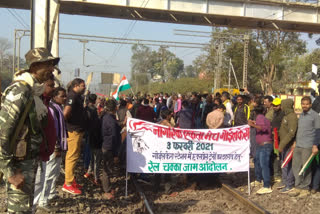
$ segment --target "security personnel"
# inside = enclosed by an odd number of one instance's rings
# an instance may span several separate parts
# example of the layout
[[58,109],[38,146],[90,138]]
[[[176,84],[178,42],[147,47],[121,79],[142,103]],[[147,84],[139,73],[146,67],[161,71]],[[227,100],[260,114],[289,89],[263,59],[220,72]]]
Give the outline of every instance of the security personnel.
[[13,83],[6,89],[3,95],[0,114],[0,169],[4,174],[5,180],[7,185],[8,213],[31,213],[33,200],[34,181],[40,145],[43,140],[42,127],[46,125],[48,111],[39,96],[44,92],[44,82],[49,79],[54,70],[54,66],[58,63],[60,59],[52,56],[48,50],[44,48],[36,48],[29,51],[25,56],[28,69],[16,72]]

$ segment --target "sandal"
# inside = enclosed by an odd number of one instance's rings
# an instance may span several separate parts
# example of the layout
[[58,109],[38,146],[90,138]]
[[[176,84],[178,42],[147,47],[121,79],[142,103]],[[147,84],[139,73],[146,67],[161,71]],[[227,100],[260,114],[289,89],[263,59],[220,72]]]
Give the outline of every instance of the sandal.
[[110,200],[114,199],[114,195],[111,193],[104,193],[103,196],[104,199]]

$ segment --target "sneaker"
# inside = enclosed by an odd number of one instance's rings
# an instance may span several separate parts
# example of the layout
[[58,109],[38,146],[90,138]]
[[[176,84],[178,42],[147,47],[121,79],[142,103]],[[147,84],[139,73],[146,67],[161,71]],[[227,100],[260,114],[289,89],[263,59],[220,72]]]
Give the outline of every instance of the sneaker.
[[310,191],[307,189],[303,189],[300,191],[299,198],[301,197],[305,197],[310,195]]
[[260,187],[262,186],[262,182],[260,181],[261,182],[254,180],[256,181],[251,182],[250,184],[251,186]]
[[103,193],[103,196],[102,197],[107,200],[113,200],[114,198],[114,194],[112,193]]
[[263,194],[267,194],[272,192],[272,189],[271,188],[267,188],[263,187],[257,191],[257,194],[262,195]]
[[273,181],[276,183],[278,183],[282,181],[281,177],[274,177]]
[[51,197],[48,197],[48,201],[52,201],[59,200],[60,199],[60,195],[59,197],[58,193],[56,193],[49,196]]
[[280,190],[281,189],[285,188],[286,186],[282,184],[279,185],[275,187]]
[[300,190],[296,188],[293,188],[293,190],[287,194],[291,197],[295,197],[299,195],[300,194]]
[[78,189],[82,189],[83,187],[83,186],[76,183],[76,179],[74,179],[72,183],[72,187],[73,186]]
[[39,205],[37,208],[37,212],[38,210],[42,212],[40,213],[51,213],[56,211],[56,208],[48,205]]
[[69,186],[68,187],[65,183],[62,188],[62,190],[71,194],[76,195],[80,195],[82,193],[81,190],[80,190],[74,186],[73,185]]
[[84,176],[84,178],[88,178],[92,175],[89,173],[85,173]]
[[316,194],[317,192],[317,190],[316,189],[312,189],[311,192],[311,194]]
[[288,193],[294,190],[293,188],[288,187],[284,187],[284,188],[279,191],[279,192],[284,194],[287,193]]

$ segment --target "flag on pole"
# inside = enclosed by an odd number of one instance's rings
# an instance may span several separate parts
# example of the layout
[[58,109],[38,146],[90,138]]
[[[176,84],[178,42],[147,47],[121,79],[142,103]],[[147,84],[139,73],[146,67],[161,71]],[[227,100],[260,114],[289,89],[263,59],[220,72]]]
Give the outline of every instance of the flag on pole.
[[123,91],[130,89],[131,87],[126,77],[125,76],[124,74],[118,86],[117,85],[117,89],[112,93],[112,96],[117,100],[119,100],[119,94],[122,90]]
[[279,147],[279,141],[277,128],[275,128],[273,129],[274,133],[274,152],[278,157],[279,155],[279,149],[278,151]]
[[291,160],[293,156],[293,153],[294,149],[292,148],[285,158],[281,166],[281,168],[284,168]]
[[299,173],[299,176],[303,174],[310,166],[312,162],[316,156],[317,155],[311,154],[309,158],[306,162],[302,168]]
[[311,84],[311,88],[315,91],[317,91],[317,86],[316,82],[318,77],[317,76],[317,71],[318,69],[316,65],[314,64],[312,64],[312,69]]

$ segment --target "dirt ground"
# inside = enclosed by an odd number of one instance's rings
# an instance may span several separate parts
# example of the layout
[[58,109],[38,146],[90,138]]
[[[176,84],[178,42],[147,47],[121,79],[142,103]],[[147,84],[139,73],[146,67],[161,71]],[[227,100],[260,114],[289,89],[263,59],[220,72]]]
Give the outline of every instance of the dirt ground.
[[[252,194],[248,197],[247,188],[247,173],[235,173],[231,174],[212,174],[192,175],[188,177],[188,182],[185,186],[180,183],[180,175],[173,175],[170,182],[162,182],[158,192],[153,186],[140,184],[156,214],[161,213],[177,213],[218,214],[223,213],[230,214],[247,213],[250,211],[232,198],[220,190],[220,183],[225,183],[231,186],[237,190],[242,194],[271,213],[279,214],[286,213],[290,214],[311,213],[320,213],[320,192],[303,198],[292,198],[285,194],[281,194],[274,188],[272,194],[260,195],[256,194],[257,188],[252,188]],[[59,198],[50,204],[55,208],[55,213],[145,213],[144,206],[132,183],[129,181],[129,190],[128,198],[124,198],[125,192],[125,172],[119,172],[111,179],[116,189],[116,193],[115,200],[109,201],[102,198],[103,190],[84,178],[82,165],[79,164],[77,170],[77,178],[80,184],[84,184],[83,194],[79,196],[74,196],[66,193],[61,190],[63,184],[64,174],[59,177],[57,189],[59,193]],[[0,213],[5,213],[6,202],[5,187],[3,183],[0,186]],[[171,183],[171,188],[166,187],[164,183]],[[251,174],[253,179],[253,168]],[[38,214],[44,213],[37,211]],[[196,181],[197,185],[193,185]]]
[[[292,214],[299,214],[303,213],[306,214],[310,213],[311,214],[320,213],[320,191],[315,194],[311,194],[308,196],[303,198],[297,197],[291,197],[287,194],[281,194],[277,188],[275,183],[272,188],[273,192],[270,194],[260,195],[256,194],[258,187],[253,187],[251,191],[251,195],[249,197],[247,193],[248,188],[247,181],[247,177],[246,173],[236,173],[231,175],[227,175],[225,174],[221,176],[221,180],[225,183],[228,184],[240,192],[245,196],[265,209],[271,213],[276,214],[281,214],[285,213]],[[254,171],[251,167],[251,181],[254,177]]]
[[[141,201],[140,196],[135,192],[135,188],[130,183],[128,194],[128,198],[125,198],[125,173],[118,173],[111,180],[116,190],[115,196],[115,200],[111,201],[109,200],[103,199],[102,195],[103,193],[101,187],[96,186],[91,182],[84,178],[82,168],[80,163],[78,166],[78,170],[76,171],[78,183],[83,185],[83,191],[82,195],[76,196],[67,193],[62,191],[61,189],[64,182],[64,176],[62,173],[60,176],[57,185],[57,189],[59,194],[59,198],[51,202],[50,205],[55,208],[52,213],[112,213],[118,214],[123,213],[143,213],[143,205]],[[0,185],[0,214],[6,213],[6,201],[5,186],[3,182]],[[42,211],[37,211],[36,214],[41,214],[48,213]]]

